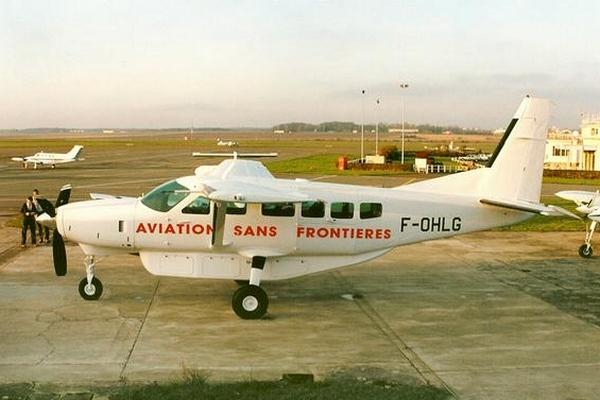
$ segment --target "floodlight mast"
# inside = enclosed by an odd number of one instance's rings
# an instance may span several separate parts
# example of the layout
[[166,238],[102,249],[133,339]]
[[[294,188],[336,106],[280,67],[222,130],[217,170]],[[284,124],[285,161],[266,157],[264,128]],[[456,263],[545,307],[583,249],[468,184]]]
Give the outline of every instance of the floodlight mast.
[[375,137],[375,155],[379,155],[378,150],[378,138],[379,132],[378,134],[379,116],[379,108],[380,100],[381,99],[377,98],[376,103],[376,109],[375,107],[376,114],[376,118]]
[[364,163],[364,128],[365,112],[364,99],[365,95],[365,91],[363,88],[361,98],[361,109],[362,113],[361,126],[361,153],[360,164]]
[[[404,164],[405,156],[405,99],[403,94],[404,90],[401,90],[402,113],[401,114],[402,122],[402,126],[401,133],[402,131],[401,140],[401,164]],[[400,85],[400,89],[406,89],[410,86],[409,85],[408,83],[401,83]]]

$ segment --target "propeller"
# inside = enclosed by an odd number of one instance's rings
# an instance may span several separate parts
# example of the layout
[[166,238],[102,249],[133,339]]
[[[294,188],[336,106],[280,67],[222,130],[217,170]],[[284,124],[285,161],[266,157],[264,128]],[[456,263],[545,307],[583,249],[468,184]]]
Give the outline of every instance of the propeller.
[[56,226],[56,209],[68,203],[72,189],[71,185],[68,184],[63,186],[60,190],[54,208],[51,204],[47,204],[48,208],[45,213],[37,217],[36,222],[53,229],[53,237],[52,241],[53,255],[53,261],[55,272],[57,276],[64,276],[67,272],[67,259],[64,241]]
[[588,202],[582,201],[578,207],[576,207],[576,210],[584,214],[589,214],[595,212],[598,207],[596,204],[596,202],[600,193],[600,191],[597,190],[593,195],[591,199]]
[[[67,260],[66,251],[63,239],[57,228],[53,232],[52,249],[53,247],[53,261],[55,272],[57,276],[64,276],[67,272]],[[56,209],[68,203],[72,188],[70,184],[66,184],[60,190],[54,208]],[[56,217],[56,211],[52,210],[54,214],[53,217]]]

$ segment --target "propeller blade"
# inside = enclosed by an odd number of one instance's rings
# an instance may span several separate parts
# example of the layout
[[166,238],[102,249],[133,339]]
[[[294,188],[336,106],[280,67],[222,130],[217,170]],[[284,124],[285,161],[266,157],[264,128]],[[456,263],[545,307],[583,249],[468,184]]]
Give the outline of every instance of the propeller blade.
[[64,242],[62,237],[58,231],[54,229],[53,234],[52,246],[53,250],[53,260],[55,272],[57,276],[62,276],[66,275],[67,271],[67,257]]
[[55,204],[55,208],[57,208],[63,205],[68,203],[70,197],[71,191],[72,188],[70,184],[66,184],[68,185],[65,185],[61,188]]

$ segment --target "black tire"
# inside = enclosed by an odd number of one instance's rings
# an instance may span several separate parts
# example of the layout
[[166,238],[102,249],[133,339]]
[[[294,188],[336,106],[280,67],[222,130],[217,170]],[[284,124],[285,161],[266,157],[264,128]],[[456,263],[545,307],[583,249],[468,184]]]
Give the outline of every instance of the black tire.
[[268,306],[268,297],[265,291],[260,287],[253,285],[247,285],[239,288],[234,294],[232,298],[232,307],[237,316],[243,319],[258,319],[262,317],[266,314]]
[[235,283],[239,286],[244,286],[249,285],[249,281],[247,280],[234,280]]
[[585,244],[584,244],[580,246],[579,251],[578,251],[580,256],[584,258],[588,258],[592,257],[593,253],[593,250],[591,245],[589,246]]
[[82,298],[86,300],[91,301],[97,300],[101,297],[103,290],[103,286],[100,280],[95,277],[92,280],[91,285],[93,289],[93,292],[86,292],[87,278],[82,279],[79,284],[79,293]]

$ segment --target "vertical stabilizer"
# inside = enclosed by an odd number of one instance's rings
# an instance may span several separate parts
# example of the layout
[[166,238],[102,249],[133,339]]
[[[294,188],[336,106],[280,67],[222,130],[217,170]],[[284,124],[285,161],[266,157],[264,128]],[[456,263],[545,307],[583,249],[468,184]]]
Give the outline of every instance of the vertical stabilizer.
[[472,195],[476,195],[482,198],[509,201],[521,201],[538,203],[540,197],[547,129],[550,111],[550,104],[549,100],[527,96],[522,101],[486,167],[434,179],[427,180],[396,188],[400,190],[408,190],[435,193],[446,193]]
[[83,146],[81,145],[76,145],[66,154],[66,158],[69,159],[76,159],[82,154],[83,150]]
[[527,96],[522,102],[510,123],[505,133],[488,164],[489,171],[480,189],[482,195],[511,200],[520,200],[538,203],[540,197],[547,130],[550,112],[550,100],[534,98]]

